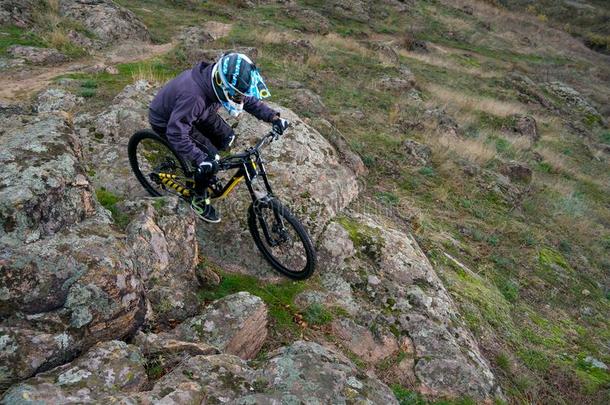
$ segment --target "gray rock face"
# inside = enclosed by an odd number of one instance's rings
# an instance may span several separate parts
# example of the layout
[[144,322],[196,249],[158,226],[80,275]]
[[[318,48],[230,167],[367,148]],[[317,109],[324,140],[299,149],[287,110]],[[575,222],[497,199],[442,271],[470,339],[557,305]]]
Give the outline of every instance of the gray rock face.
[[151,127],[148,121],[148,107],[155,93],[155,88],[146,81],[139,81],[129,86],[116,96],[112,103],[107,109],[95,116],[84,114],[76,117],[74,122],[79,138],[83,144],[84,160],[96,173],[90,178],[97,188],[103,187],[115,194],[129,198],[147,196],[146,192],[133,175],[131,171],[127,154],[127,146],[129,139],[134,132]]
[[241,292],[223,298],[206,307],[202,314],[187,320],[178,326],[172,333],[180,340],[209,343],[226,353],[235,355],[245,359],[253,358],[261,348],[267,336],[267,307],[261,299],[246,292]]
[[408,163],[414,166],[426,166],[430,161],[431,156],[432,152],[430,147],[424,144],[411,140],[406,140],[403,144],[403,146]]
[[125,40],[139,40],[146,41],[150,40],[150,34],[145,26],[132,12],[110,0],[60,0],[59,5],[59,11],[62,16],[73,18],[79,22],[86,28],[95,34],[101,40],[106,43],[110,43]]
[[0,150],[0,162],[3,169],[0,175],[0,241],[7,243],[11,241],[32,242],[62,230],[67,226],[74,224],[94,215],[97,206],[92,197],[93,191],[79,163],[80,145],[62,115],[49,114],[33,117],[27,115],[17,119],[13,116],[3,120],[2,125],[5,131],[1,138],[3,146]]
[[[353,403],[398,404],[390,389],[378,380],[361,372],[345,357],[337,352],[323,347],[316,343],[299,341],[290,346],[280,349],[274,353],[261,372],[265,380],[270,383],[265,392],[273,394],[272,398],[278,398],[280,403],[308,403],[314,398],[319,403]],[[243,400],[238,403],[249,403]]]
[[133,256],[139,259],[133,264],[144,285],[146,296],[151,305],[153,312],[150,316],[158,324],[166,324],[171,321],[179,321],[199,313],[200,301],[196,296],[199,285],[195,269],[198,262],[198,244],[195,237],[195,218],[188,206],[175,198],[165,198],[154,202],[147,200],[138,204],[133,210],[139,213],[127,228],[127,243],[132,251]]
[[[314,239],[328,221],[358,195],[358,185],[354,173],[348,168],[341,164],[339,155],[327,140],[290,110],[271,104],[273,108],[278,109],[284,117],[292,123],[292,128],[279,140],[268,145],[263,150],[266,166],[274,192],[285,205],[289,206],[298,218],[303,222]],[[228,199],[220,202],[217,206],[224,218],[222,222],[212,227],[205,226],[198,229],[202,249],[214,260],[228,271],[251,273],[268,278],[276,276],[257,250],[247,229],[247,208],[251,201],[244,186],[239,186]],[[270,126],[244,113],[236,130],[238,139],[233,147],[233,151],[240,151],[256,143],[259,138],[270,130]]]
[[9,334],[16,350],[0,349],[0,371],[4,380],[22,379],[63,362],[99,340],[124,337],[142,322],[145,311],[141,284],[135,274],[131,254],[122,241],[108,225],[99,220],[87,220],[58,235],[14,248],[2,249],[0,253],[2,260],[0,278],[3,288],[2,299],[0,303],[1,335]]
[[60,53],[57,49],[51,48],[43,48],[28,46],[14,45],[8,48],[8,53],[13,57],[23,59],[30,63],[40,65],[50,65],[62,63],[67,60],[66,56]]
[[576,108],[582,112],[591,116],[596,117],[601,120],[602,118],[598,111],[589,102],[589,101],[573,88],[562,82],[552,82],[547,85],[547,89],[562,99],[566,103],[571,106]]
[[0,3],[0,25],[9,25],[13,24],[19,27],[26,27],[31,23],[32,13],[35,1],[31,0],[5,0]]
[[38,95],[36,99],[36,109],[39,113],[44,112],[48,112],[69,111],[81,104],[85,101],[82,97],[78,97],[62,89],[47,89]]
[[[350,213],[350,217],[341,220],[354,244],[354,254],[346,257],[343,263],[323,270],[322,284],[329,291],[317,299],[329,305],[340,305],[353,315],[354,324],[343,322],[332,326],[341,345],[346,345],[352,352],[372,361],[378,361],[402,346],[407,355],[404,361],[397,365],[392,372],[406,381],[412,381],[411,386],[422,393],[445,396],[468,396],[479,401],[488,400],[499,394],[495,380],[486,361],[482,356],[474,339],[461,320],[449,295],[425,256],[411,236],[396,229],[381,218],[370,215]],[[398,344],[389,333],[381,333],[375,339],[379,340],[376,346],[369,342],[374,341],[367,328],[373,328],[379,331],[392,327],[402,337],[410,337],[410,341]],[[322,251],[332,251],[334,245],[341,246],[345,245],[339,232],[333,229],[327,238],[323,238]],[[349,338],[360,335],[360,339]]]
[[397,340],[391,333],[378,331],[376,336],[367,328],[357,324],[353,321],[346,318],[334,320],[331,326],[334,335],[339,338],[339,344],[344,346],[362,359],[368,364],[374,365],[398,352],[399,348]]
[[15,386],[8,390],[2,400],[2,404],[27,403],[52,403],[56,404],[75,403],[88,403],[97,402],[108,395],[120,392],[131,392],[141,390],[147,379],[144,367],[144,359],[137,348],[120,341],[107,341],[96,345],[85,354],[73,362],[38,375]]
[[300,109],[310,114],[320,114],[326,110],[326,106],[325,106],[321,97],[315,93],[308,89],[303,88],[298,90],[293,93],[292,97],[295,103],[299,105]]

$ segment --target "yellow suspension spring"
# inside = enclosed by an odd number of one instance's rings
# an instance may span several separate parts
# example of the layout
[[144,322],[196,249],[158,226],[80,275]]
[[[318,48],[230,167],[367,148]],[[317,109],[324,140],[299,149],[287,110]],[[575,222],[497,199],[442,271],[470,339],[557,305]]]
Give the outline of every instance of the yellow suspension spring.
[[173,179],[175,179],[178,177],[176,175],[172,174],[159,173],[158,175],[161,180],[162,184],[172,188],[183,195],[183,196],[188,197],[190,196],[190,190],[187,188],[173,181]]

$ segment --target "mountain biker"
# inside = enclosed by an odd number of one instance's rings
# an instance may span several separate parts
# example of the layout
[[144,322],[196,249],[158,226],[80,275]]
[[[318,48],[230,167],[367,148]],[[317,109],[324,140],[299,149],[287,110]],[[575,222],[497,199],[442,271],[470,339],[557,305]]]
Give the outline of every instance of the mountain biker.
[[153,130],[160,136],[165,137],[178,153],[197,167],[195,175],[195,193],[191,202],[191,207],[198,217],[207,222],[216,223],[220,222],[220,217],[210,202],[207,189],[211,178],[219,169],[218,163],[219,159],[218,151],[229,149],[235,138],[234,131],[218,113],[220,106],[224,107],[230,115],[236,117],[245,111],[266,122],[271,123],[274,133],[281,135],[288,126],[288,122],[280,117],[280,113],[267,106],[259,100],[271,96],[256,66],[246,55],[238,53],[229,53],[221,56],[216,63],[199,62],[191,69],[185,71],[167,83],[154,98],[149,108],[149,121]]

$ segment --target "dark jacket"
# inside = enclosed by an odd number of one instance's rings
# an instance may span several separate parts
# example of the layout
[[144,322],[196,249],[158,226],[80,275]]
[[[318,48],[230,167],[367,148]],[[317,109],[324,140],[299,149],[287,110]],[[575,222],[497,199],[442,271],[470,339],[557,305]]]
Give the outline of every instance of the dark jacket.
[[[211,73],[213,65],[205,62],[199,62],[193,69],[184,71],[165,85],[159,92],[151,103],[149,110],[149,121],[153,126],[165,128],[168,140],[180,155],[199,164],[205,160],[206,154],[195,146],[190,136],[194,125],[210,129],[225,140],[233,135],[233,130],[218,114],[218,110],[221,106],[213,90],[211,80]],[[244,103],[244,110],[261,120],[271,122],[277,112],[255,98],[246,97]]]

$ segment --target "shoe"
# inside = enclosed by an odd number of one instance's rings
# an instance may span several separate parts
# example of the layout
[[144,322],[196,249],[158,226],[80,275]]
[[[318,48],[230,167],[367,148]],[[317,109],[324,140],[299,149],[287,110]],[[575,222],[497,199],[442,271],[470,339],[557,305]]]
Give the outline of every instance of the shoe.
[[211,223],[219,223],[221,220],[215,209],[210,203],[209,198],[194,196],[191,202],[191,207],[195,214],[202,220]]

